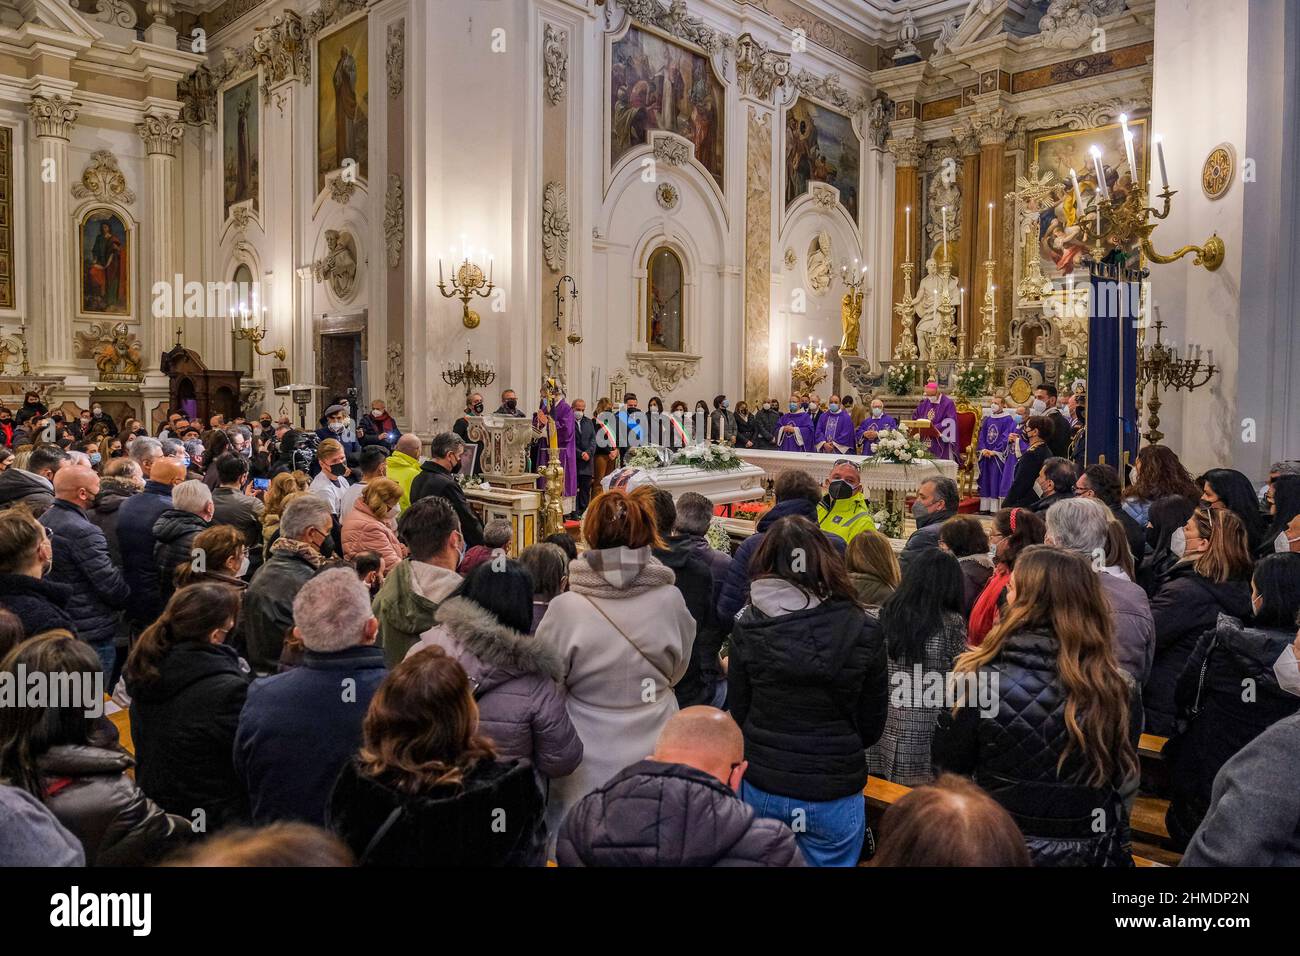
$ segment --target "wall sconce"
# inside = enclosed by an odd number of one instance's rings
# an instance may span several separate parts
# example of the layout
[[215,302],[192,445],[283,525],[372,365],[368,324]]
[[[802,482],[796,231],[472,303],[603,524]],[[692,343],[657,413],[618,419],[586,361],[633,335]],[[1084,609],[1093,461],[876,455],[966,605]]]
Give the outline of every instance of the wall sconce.
[[556,308],[555,326],[557,330],[563,330],[563,289],[566,282],[569,283],[571,304],[569,329],[566,338],[571,345],[580,344],[583,340],[581,329],[578,299],[579,295],[575,280],[569,275],[565,275],[558,282],[555,290]]
[[469,304],[473,296],[486,297],[492,293],[494,286],[492,281],[494,257],[488,255],[484,249],[479,254],[487,261],[488,269],[486,275],[481,267],[470,259],[471,250],[462,244],[461,260],[457,266],[455,249],[451,250],[451,262],[453,266],[451,281],[451,291],[447,289],[443,274],[443,264],[440,256],[438,261],[439,277],[438,289],[446,298],[459,298],[463,304],[463,323],[466,328],[473,329],[479,326],[481,319],[478,313],[470,309]]
[[[265,324],[257,322],[254,314],[247,305],[241,304],[237,309],[231,308],[230,315],[232,331],[236,337],[250,341],[256,354],[263,356],[275,356],[279,362],[285,362],[286,350],[282,347],[271,350],[262,350],[261,345],[267,334]],[[263,311],[264,319],[266,311],[264,306]],[[180,330],[178,326],[178,344]]]

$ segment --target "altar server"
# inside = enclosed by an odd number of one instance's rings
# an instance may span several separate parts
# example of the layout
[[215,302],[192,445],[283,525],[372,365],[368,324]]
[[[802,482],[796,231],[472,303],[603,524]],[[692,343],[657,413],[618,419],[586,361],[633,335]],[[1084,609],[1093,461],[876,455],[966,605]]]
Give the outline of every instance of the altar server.
[[875,453],[876,441],[881,432],[892,429],[898,429],[899,421],[894,417],[885,413],[883,400],[877,397],[871,399],[870,410],[870,416],[862,421],[857,430],[856,439],[860,446],[862,453],[868,455]]
[[800,401],[798,395],[791,395],[788,407],[788,412],[780,417],[774,440],[778,450],[808,452],[813,450],[813,422],[805,407]]
[[940,393],[937,383],[931,380],[924,388],[925,398],[918,404],[913,417],[917,420],[928,420],[936,431],[923,439],[927,449],[935,458],[958,461],[956,407],[951,397]]
[[817,451],[829,454],[852,452],[855,447],[854,432],[851,413],[841,407],[839,396],[831,395],[829,401],[827,411],[818,418],[814,431],[814,444]]
[[977,441],[979,477],[978,487],[981,500],[980,513],[993,513],[1001,509],[1001,503],[1014,479],[1016,459],[1012,449],[1012,436],[1017,428],[1015,418],[1005,409],[1005,398],[1001,394],[993,396],[989,412],[980,423]]

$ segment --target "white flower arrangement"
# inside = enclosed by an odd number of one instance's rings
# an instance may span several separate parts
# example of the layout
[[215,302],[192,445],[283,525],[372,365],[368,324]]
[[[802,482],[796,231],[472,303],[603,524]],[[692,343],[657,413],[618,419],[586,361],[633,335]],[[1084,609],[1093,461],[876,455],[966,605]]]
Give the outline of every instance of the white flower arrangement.
[[731,543],[730,536],[721,518],[715,515],[711,518],[709,527],[705,534],[705,540],[711,549],[726,554],[731,554]]
[[706,442],[683,449],[674,460],[674,464],[698,468],[703,470],[720,471],[731,470],[742,467],[743,463],[732,447],[724,444],[715,444]]
[[907,463],[931,458],[921,440],[910,435],[902,429],[888,429],[880,432],[875,444],[875,452],[868,461],[879,463]]
[[645,469],[656,469],[665,466],[665,450],[660,446],[652,444],[647,444],[630,449],[624,457],[624,466]]
[[917,367],[910,363],[890,364],[886,377],[886,386],[893,395],[904,395],[909,393],[917,379]]
[[888,537],[895,538],[901,537],[903,528],[903,517],[900,511],[891,511],[888,507],[882,507],[873,513],[872,518],[878,531]]

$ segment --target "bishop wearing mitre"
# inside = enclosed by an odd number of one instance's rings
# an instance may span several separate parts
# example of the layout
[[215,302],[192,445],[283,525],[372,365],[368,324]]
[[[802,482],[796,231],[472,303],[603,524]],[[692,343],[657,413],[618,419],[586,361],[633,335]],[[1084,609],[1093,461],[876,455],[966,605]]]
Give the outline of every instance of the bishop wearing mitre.
[[933,430],[926,429],[921,435],[927,449],[935,458],[957,461],[959,457],[957,443],[957,414],[955,404],[950,397],[940,392],[938,384],[931,380],[924,387],[925,396],[916,408],[913,419],[927,421],[933,426]]

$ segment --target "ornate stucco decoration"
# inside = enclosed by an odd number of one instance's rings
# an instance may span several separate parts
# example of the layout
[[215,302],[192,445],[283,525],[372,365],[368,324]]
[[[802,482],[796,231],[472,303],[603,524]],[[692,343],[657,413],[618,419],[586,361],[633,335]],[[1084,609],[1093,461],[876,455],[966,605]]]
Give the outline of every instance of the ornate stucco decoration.
[[59,95],[47,96],[37,94],[33,96],[28,106],[28,112],[32,119],[37,137],[54,137],[68,139],[81,107],[80,103],[73,102]]
[[78,359],[93,359],[100,381],[138,382],[142,380],[142,346],[137,336],[131,332],[125,322],[92,324],[88,331],[74,331],[74,353]]
[[736,40],[736,67],[739,90],[742,95],[755,97],[765,102],[770,102],[775,88],[786,86],[790,68],[790,55],[769,49],[747,32]]
[[919,165],[927,150],[926,142],[917,137],[907,137],[899,139],[889,139],[886,144],[890,153],[894,155],[897,167],[915,167]]
[[553,272],[561,272],[567,258],[570,227],[566,191],[562,183],[549,182],[545,185],[541,226],[544,257],[548,268]]
[[137,14],[134,8],[125,0],[96,0],[95,9],[97,13],[95,20],[133,30],[137,24]]
[[946,160],[957,160],[957,148],[954,142],[933,144],[926,161],[931,174],[928,179],[926,235],[933,241],[941,241],[943,229],[943,216],[942,209],[946,206],[948,210],[947,219],[950,240],[960,239],[961,230],[961,192],[959,182],[959,166],[953,166],[951,178],[945,174]]
[[676,186],[671,183],[672,182],[660,182],[656,189],[656,199],[661,208],[670,211],[676,208],[680,201],[680,194]]
[[731,37],[706,26],[701,18],[689,16],[685,0],[671,0],[669,7],[662,6],[658,0],[618,0],[632,18],[661,29],[678,38],[701,47],[711,56],[732,48],[735,42]]
[[354,237],[347,231],[327,230],[325,234],[328,254],[312,263],[312,274],[316,282],[327,282],[335,297],[341,301],[347,301],[355,293],[358,263],[358,256]]
[[1073,130],[1084,130],[1094,128],[1114,122],[1121,113],[1129,113],[1150,108],[1151,98],[1147,96],[1122,100],[1116,99],[1097,101],[1022,117],[1017,120],[1016,133],[1064,127]]
[[567,33],[548,22],[544,30],[543,53],[543,64],[547,99],[553,105],[558,105],[566,94],[568,78],[568,70]]
[[1015,132],[1017,124],[1016,118],[1003,108],[999,107],[987,112],[973,114],[970,118],[971,127],[981,146],[1002,145]]
[[866,98],[849,92],[842,84],[839,74],[833,72],[819,77],[801,68],[790,79],[797,91],[828,103],[852,116],[869,108],[870,103]]
[[543,355],[547,378],[554,379],[562,389],[565,389],[565,355],[564,350],[559,344],[553,343],[548,345]]
[[1038,22],[1041,46],[1051,49],[1073,50],[1083,46],[1091,40],[1101,18],[1121,11],[1125,5],[1125,0],[1053,0]]
[[387,264],[390,269],[397,268],[401,260],[404,231],[404,200],[402,178],[396,174],[389,174],[385,202],[384,230]]
[[868,109],[868,116],[866,126],[866,137],[868,145],[882,150],[889,135],[889,122],[892,110],[889,100],[883,95],[872,101]]
[[388,26],[387,31],[386,64],[388,93],[392,98],[401,95],[404,85],[404,69],[405,19]]
[[387,358],[385,379],[386,383],[385,391],[386,401],[390,412],[396,416],[404,415],[405,410],[404,397],[404,366],[403,349],[401,343],[390,343],[387,348]]
[[699,367],[700,356],[680,353],[630,352],[626,355],[628,362],[628,367],[632,374],[646,378],[655,393],[666,394],[673,391],[684,382],[694,377]]
[[217,91],[212,72],[206,65],[200,64],[194,71],[179,81],[177,85],[177,95],[182,105],[180,119],[183,123],[202,126],[215,123],[217,112]]
[[895,61],[920,55],[915,43],[919,36],[919,31],[910,4],[905,10],[896,38],[898,43],[898,47],[892,56]]
[[837,204],[837,192],[834,188],[818,182],[812,182],[809,187],[809,192],[814,203],[822,209],[829,210]]
[[784,253],[783,261],[787,271],[794,269],[798,261],[797,254],[793,247],[787,247]]
[[174,115],[154,113],[145,115],[142,122],[136,125],[136,131],[145,143],[147,152],[152,155],[162,155],[176,157],[177,147],[184,134],[184,127]]
[[693,148],[690,141],[670,133],[660,132],[651,133],[653,157],[658,161],[674,167],[685,165],[689,162],[693,153]]
[[251,200],[249,200],[231,207],[230,215],[230,219],[237,233],[242,234],[252,220],[251,204]]
[[358,186],[356,179],[346,179],[341,173],[328,179],[327,184],[331,199],[341,205],[347,205]]
[[301,17],[291,9],[274,17],[270,26],[259,30],[252,42],[252,57],[255,64],[263,68],[264,84],[262,88],[264,100],[269,102],[270,87],[290,78],[302,79],[305,83],[310,81],[310,53],[309,38]]
[[944,20],[941,25],[939,34],[935,41],[934,50],[931,60],[941,56],[950,51],[958,33],[961,23],[961,15],[952,15]]
[[80,181],[72,186],[72,194],[75,198],[82,199],[94,198],[102,201],[132,204],[137,196],[129,189],[124,175],[119,167],[117,159],[111,150],[97,150],[92,155],[89,162],[83,170]]

